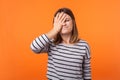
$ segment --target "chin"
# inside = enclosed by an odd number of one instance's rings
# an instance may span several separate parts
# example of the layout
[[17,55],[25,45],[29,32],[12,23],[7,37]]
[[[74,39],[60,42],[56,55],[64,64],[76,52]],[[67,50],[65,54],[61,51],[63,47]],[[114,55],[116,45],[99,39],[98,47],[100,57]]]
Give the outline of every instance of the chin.
[[71,32],[66,31],[62,31],[60,34],[64,35],[65,34],[69,34]]

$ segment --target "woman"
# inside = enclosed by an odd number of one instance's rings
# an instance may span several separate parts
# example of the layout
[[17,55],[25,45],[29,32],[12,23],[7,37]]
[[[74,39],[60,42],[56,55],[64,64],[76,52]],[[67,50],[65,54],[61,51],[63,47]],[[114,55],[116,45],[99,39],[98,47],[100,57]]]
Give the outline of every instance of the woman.
[[53,29],[52,29],[47,33],[41,35],[34,40],[33,41],[31,44],[31,49],[36,53],[48,53],[48,67],[47,76],[48,80],[91,80],[91,76],[90,59],[90,54],[89,47],[86,41],[83,40],[78,38],[78,31],[76,25],[75,18],[71,10],[67,8],[61,8],[55,13],[53,21]]

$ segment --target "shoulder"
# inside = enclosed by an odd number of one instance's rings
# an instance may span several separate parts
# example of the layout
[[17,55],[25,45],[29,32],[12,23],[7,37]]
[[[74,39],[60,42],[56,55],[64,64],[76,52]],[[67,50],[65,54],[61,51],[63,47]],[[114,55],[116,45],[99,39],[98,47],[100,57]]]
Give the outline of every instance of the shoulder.
[[85,40],[84,39],[80,39],[78,43],[78,45],[83,45],[81,46],[89,47],[89,43]]
[[90,51],[90,47],[88,42],[87,41],[82,39],[82,40],[79,41],[79,44],[83,46],[84,46],[85,50],[86,50],[86,54],[87,58],[88,58],[92,57],[89,55],[91,55]]

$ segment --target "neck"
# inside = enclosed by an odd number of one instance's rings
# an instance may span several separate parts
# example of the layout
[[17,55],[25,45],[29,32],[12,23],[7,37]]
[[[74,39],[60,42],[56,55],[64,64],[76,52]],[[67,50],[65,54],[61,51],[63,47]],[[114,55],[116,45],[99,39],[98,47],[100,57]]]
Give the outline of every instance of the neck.
[[62,43],[70,44],[70,42],[71,34],[61,34],[62,40],[63,40]]

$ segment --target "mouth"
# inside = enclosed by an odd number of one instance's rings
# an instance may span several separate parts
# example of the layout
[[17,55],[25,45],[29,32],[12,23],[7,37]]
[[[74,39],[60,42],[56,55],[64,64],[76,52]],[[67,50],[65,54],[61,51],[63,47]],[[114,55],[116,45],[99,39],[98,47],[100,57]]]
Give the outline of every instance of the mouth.
[[65,27],[65,29],[69,27],[67,26],[63,26],[64,29]]
[[68,29],[67,27],[65,27],[61,29],[65,30],[69,30]]

